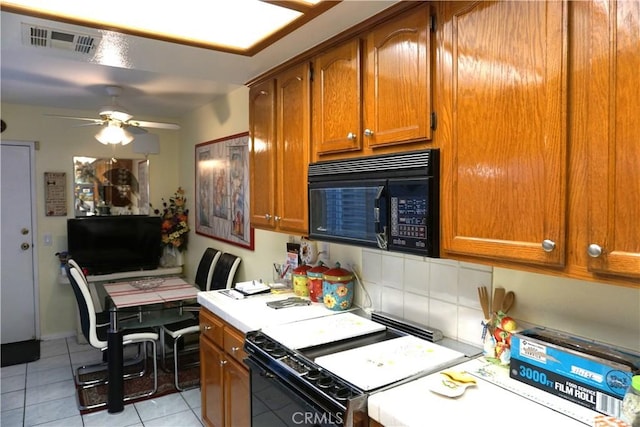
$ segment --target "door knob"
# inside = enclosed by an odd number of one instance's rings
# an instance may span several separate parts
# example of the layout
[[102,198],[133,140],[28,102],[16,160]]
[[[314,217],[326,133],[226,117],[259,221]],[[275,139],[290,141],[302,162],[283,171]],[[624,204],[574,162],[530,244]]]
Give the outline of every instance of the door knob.
[[21,230],[21,234],[23,235],[27,235],[29,233],[29,229],[26,228],[22,228]]
[[545,252],[552,252],[555,248],[556,245],[554,241],[547,239],[545,239],[542,243],[542,247]]
[[357,137],[355,133],[351,132],[349,132],[347,136],[347,139],[352,140],[356,140]]
[[373,131],[369,129],[365,129],[364,131],[364,135],[368,137],[372,137],[374,134],[374,132]]
[[31,247],[30,246],[27,242],[21,244],[21,249],[23,250],[27,250]]
[[587,249],[587,252],[590,257],[597,258],[601,256],[603,252],[601,246],[600,246],[596,244],[590,244]]
[[271,219],[271,215],[269,214],[265,214],[264,217],[266,220],[270,220]]

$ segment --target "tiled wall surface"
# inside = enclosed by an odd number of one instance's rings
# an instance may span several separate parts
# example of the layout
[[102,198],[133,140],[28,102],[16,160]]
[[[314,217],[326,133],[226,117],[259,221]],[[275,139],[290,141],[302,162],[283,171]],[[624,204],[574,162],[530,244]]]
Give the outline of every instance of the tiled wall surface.
[[366,293],[358,288],[356,292],[356,304],[362,307],[369,307],[389,313],[405,319],[442,330],[445,336],[475,345],[481,345],[481,338],[483,314],[477,297],[477,287],[484,284],[491,291],[493,267],[441,259],[435,259],[363,249],[362,260],[361,280],[372,302],[368,301]]
[[445,336],[475,345],[481,345],[482,322],[483,316],[477,294],[477,287],[484,284],[491,293],[494,286],[514,291],[516,295],[516,303],[510,313],[522,327],[539,325],[640,352],[640,289],[578,280],[442,259],[432,259],[362,248],[360,276],[364,286],[371,299],[357,286],[354,302],[361,307],[384,311],[402,318],[442,330]]

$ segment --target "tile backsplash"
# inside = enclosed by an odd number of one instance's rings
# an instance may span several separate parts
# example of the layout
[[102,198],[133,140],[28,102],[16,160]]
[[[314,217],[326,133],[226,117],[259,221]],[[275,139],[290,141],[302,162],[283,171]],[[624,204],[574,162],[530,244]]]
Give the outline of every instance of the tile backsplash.
[[445,336],[476,345],[481,345],[482,320],[483,316],[477,295],[477,286],[484,285],[491,289],[493,271],[493,267],[442,259],[435,259],[363,249],[361,279],[371,301],[364,292],[356,292],[356,304],[362,307],[384,311],[402,318],[442,330]]
[[517,301],[509,314],[523,324],[544,326],[577,335],[617,345],[640,352],[640,289],[563,278],[450,260],[425,258],[370,249],[362,249],[360,278],[367,293],[357,288],[355,303],[361,307],[384,311],[402,318],[442,330],[445,336],[475,345],[481,344],[483,314],[477,297],[477,287],[485,284],[491,293],[494,286],[514,291]]

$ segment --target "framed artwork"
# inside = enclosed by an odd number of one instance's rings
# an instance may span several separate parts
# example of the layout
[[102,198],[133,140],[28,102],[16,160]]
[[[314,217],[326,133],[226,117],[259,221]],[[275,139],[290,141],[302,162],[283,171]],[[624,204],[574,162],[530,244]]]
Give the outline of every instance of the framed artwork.
[[249,141],[248,132],[198,144],[195,148],[195,233],[253,250],[254,246],[254,229],[250,226],[249,147]]
[[66,172],[44,172],[45,190],[45,208],[46,216],[67,216],[66,186]]

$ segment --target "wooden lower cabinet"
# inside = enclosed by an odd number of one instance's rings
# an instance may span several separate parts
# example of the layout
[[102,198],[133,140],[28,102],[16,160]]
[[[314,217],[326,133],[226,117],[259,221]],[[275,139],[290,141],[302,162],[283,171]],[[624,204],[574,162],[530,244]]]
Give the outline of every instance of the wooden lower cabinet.
[[203,309],[200,314],[202,332],[200,339],[201,383],[202,418],[205,425],[213,427],[227,427],[250,426],[250,387],[249,372],[243,361],[245,354],[241,346],[244,340],[243,334],[210,312]]

